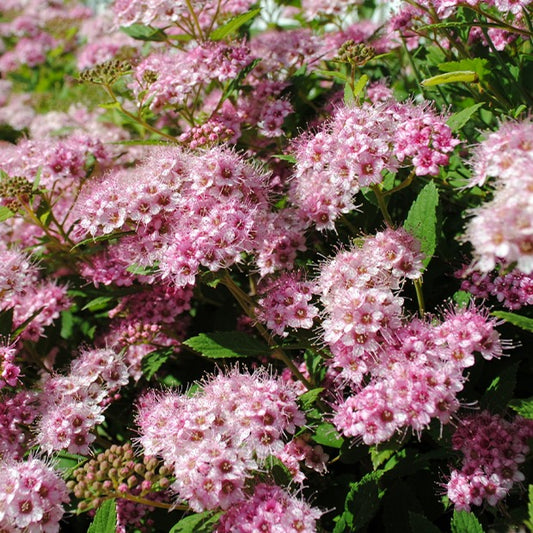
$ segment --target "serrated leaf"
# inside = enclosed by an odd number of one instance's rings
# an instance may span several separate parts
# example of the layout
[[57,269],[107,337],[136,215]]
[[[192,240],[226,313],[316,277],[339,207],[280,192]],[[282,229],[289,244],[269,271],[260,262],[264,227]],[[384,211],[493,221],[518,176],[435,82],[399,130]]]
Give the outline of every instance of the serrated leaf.
[[527,524],[529,528],[533,530],[533,485],[529,485],[528,490],[529,499],[528,506],[528,515],[529,521],[528,519],[529,524]]
[[213,514],[212,510],[188,516],[182,519],[170,529],[169,533],[212,533],[214,527],[221,517],[222,513]]
[[441,533],[440,529],[433,524],[430,520],[421,514],[409,511],[409,522],[411,529],[412,533]]
[[464,291],[460,290],[455,292],[452,297],[453,301],[458,307],[462,308],[466,308],[471,301],[472,299],[472,294],[466,291]]
[[108,308],[110,303],[116,299],[112,296],[98,296],[86,304],[81,310],[88,310],[92,312],[102,310]]
[[333,425],[329,423],[324,423],[319,425],[316,429],[312,438],[316,443],[324,446],[328,446],[334,448],[340,449],[344,441]]
[[522,329],[529,331],[533,331],[533,319],[514,313],[501,311],[495,311],[490,314],[496,317],[504,320]]
[[477,518],[472,512],[462,511],[454,511],[453,517],[451,523],[451,529],[452,533],[484,533],[483,529],[480,523]]
[[147,380],[150,380],[161,367],[169,358],[174,352],[174,348],[162,348],[164,349],[155,350],[149,353],[142,359],[141,366],[142,371]]
[[377,512],[380,506],[380,501],[385,494],[385,490],[380,489],[378,482],[384,471],[376,471],[365,475],[360,481],[351,484],[350,492],[348,494],[345,503],[345,510],[343,516],[351,531],[358,531],[367,526]]
[[161,29],[150,26],[136,23],[129,26],[122,26],[120,29],[122,32],[133,38],[137,40],[146,41],[150,41],[163,42],[167,40],[167,36],[165,32]]
[[481,102],[473,105],[469,107],[451,115],[447,121],[447,124],[453,132],[460,130],[470,119],[478,109],[485,104]]
[[92,522],[87,531],[87,533],[116,533],[116,527],[117,517],[115,499],[111,499],[105,501],[98,509]]
[[317,399],[324,390],[324,388],[316,388],[306,392],[300,396],[299,396],[298,400],[303,410],[307,410],[311,408]]
[[533,419],[533,397],[525,399],[515,399],[509,402],[508,406],[524,418]]
[[242,14],[235,16],[223,25],[217,28],[209,35],[209,39],[215,41],[221,40],[230,35],[234,33],[242,26],[254,18],[260,13],[261,9],[258,8]]
[[211,359],[226,358],[232,358],[255,357],[267,355],[270,351],[267,345],[255,339],[246,333],[234,331],[224,331],[222,332],[202,333],[185,341],[184,344],[205,356]]
[[457,71],[438,75],[422,80],[421,83],[422,86],[427,87],[451,83],[465,82],[468,83],[475,83],[479,81],[479,77],[477,73],[473,71]]
[[[369,450],[374,470],[376,470],[385,462],[390,460],[393,455],[397,452],[399,448],[399,443],[392,441],[382,445],[371,446]],[[398,463],[396,461],[394,464]]]
[[14,216],[16,214],[15,213],[5,206],[0,206],[0,222],[2,222]]
[[349,82],[346,82],[344,86],[344,95],[343,99],[345,106],[353,106],[355,103],[355,99],[354,92]]
[[482,409],[487,409],[493,412],[499,412],[510,401],[513,396],[516,385],[516,377],[519,363],[515,363],[507,368],[497,376],[493,380],[480,400],[480,405]]
[[425,257],[423,261],[424,267],[427,267],[433,255],[436,246],[437,216],[437,208],[439,200],[438,195],[438,191],[433,181],[430,181],[421,191],[409,210],[407,217],[404,223],[404,228],[420,241],[421,249]]

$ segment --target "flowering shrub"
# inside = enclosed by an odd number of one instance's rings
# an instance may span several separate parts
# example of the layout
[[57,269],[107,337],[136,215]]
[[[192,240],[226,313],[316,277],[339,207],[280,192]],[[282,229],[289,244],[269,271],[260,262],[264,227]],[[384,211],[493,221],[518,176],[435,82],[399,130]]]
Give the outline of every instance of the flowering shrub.
[[96,2],[41,0],[3,0],[0,13],[0,532],[189,532],[501,532],[533,530],[530,442],[533,436],[532,368],[528,343],[533,327],[533,97],[533,2],[528,0],[359,2],[312,0],[147,0]]

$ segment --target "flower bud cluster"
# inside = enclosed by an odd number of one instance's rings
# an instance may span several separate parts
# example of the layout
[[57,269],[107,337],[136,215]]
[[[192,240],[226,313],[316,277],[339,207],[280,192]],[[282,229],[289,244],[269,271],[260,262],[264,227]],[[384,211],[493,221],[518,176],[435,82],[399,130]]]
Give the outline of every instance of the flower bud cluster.
[[67,487],[79,501],[77,508],[79,512],[98,508],[106,499],[115,498],[119,499],[131,497],[132,501],[151,498],[155,494],[167,490],[171,483],[170,469],[162,464],[154,457],[147,456],[139,457],[129,442],[122,445],[114,445],[74,470],[71,480],[67,482]]

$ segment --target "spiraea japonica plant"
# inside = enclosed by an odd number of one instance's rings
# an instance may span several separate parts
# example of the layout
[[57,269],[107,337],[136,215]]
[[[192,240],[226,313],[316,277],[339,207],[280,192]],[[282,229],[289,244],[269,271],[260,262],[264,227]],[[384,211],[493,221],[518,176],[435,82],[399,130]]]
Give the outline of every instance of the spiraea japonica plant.
[[109,2],[5,0],[0,5],[0,532],[334,532],[504,532],[533,530],[532,440],[533,418],[531,343],[533,290],[533,2],[526,0],[409,2],[294,0],[117,0]]

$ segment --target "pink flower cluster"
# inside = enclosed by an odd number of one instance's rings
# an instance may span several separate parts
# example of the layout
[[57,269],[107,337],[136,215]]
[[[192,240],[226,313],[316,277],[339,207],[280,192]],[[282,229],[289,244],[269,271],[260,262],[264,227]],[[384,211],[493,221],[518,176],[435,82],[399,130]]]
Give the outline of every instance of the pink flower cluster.
[[284,337],[288,335],[287,328],[301,329],[310,329],[313,325],[313,321],[318,315],[318,308],[309,303],[316,291],[313,283],[301,280],[301,276],[296,273],[283,273],[277,278],[265,280],[260,286],[258,290],[261,297],[258,301],[259,308],[256,314],[257,319],[262,322],[276,334]]
[[178,107],[190,104],[194,99],[198,98],[199,89],[208,86],[210,82],[215,80],[221,83],[234,79],[241,70],[253,60],[247,46],[235,44],[229,45],[222,42],[207,42],[186,51],[176,51],[172,54],[157,52],[151,54],[139,63],[134,70],[134,76],[137,81],[133,86],[133,91],[138,98],[142,92],[143,98],[150,99],[150,108],[154,111],[159,112],[166,106]]
[[39,415],[38,398],[38,393],[22,390],[14,394],[0,394],[0,426],[3,430],[0,433],[0,458],[11,457],[20,460],[32,444],[31,439],[30,428]]
[[396,330],[402,325],[403,299],[395,294],[404,278],[417,279],[421,274],[423,257],[418,242],[403,229],[388,229],[365,239],[361,246],[355,246],[350,250],[341,252],[322,266],[318,283],[318,288],[324,307],[325,318],[322,323],[323,338],[333,354],[332,365],[340,369],[340,377],[356,386],[360,384],[363,377],[375,364],[376,356],[382,344],[389,341]]
[[0,390],[6,386],[16,387],[20,373],[20,368],[15,362],[16,349],[15,349],[14,345],[0,340]]
[[512,310],[518,310],[524,306],[533,305],[533,276],[530,274],[525,274],[516,269],[508,272],[496,270],[488,273],[484,273],[476,271],[471,271],[468,265],[466,265],[455,273],[456,278],[462,279],[461,286],[462,290],[470,292],[473,296],[485,299],[490,297],[494,297],[505,307]]
[[292,476],[294,482],[303,483],[306,478],[304,473],[301,469],[302,464],[308,469],[313,470],[322,474],[327,471],[327,462],[329,458],[320,445],[310,445],[309,438],[305,436],[297,437],[286,444],[284,450],[276,455],[284,464],[288,469]]
[[103,412],[112,395],[128,382],[128,371],[121,358],[111,350],[102,349],[84,350],[72,363],[69,375],[49,377],[44,383],[41,395],[41,416],[37,425],[37,440],[43,450],[49,453],[64,449],[71,453],[84,454],[89,453],[89,446],[96,438],[90,431],[104,420]]
[[475,149],[473,159],[473,177],[469,185],[483,185],[489,176],[496,178],[496,189],[492,200],[483,204],[472,212],[473,217],[466,226],[465,239],[471,242],[474,248],[475,268],[487,273],[501,263],[504,267],[516,264],[517,269],[526,274],[533,272],[533,179],[533,120],[527,119],[521,122],[507,122],[502,124],[498,131],[491,133]]
[[293,148],[297,162],[295,177],[291,184],[291,198],[319,230],[334,229],[334,221],[337,217],[354,209],[354,197],[360,188],[382,183],[385,171],[396,172],[400,165],[413,166],[416,175],[437,175],[440,167],[448,162],[448,154],[460,142],[453,137],[444,117],[438,115],[428,106],[416,106],[411,103],[400,103],[391,100],[381,103],[339,108],[330,120],[324,123],[315,135],[305,134],[296,141]]
[[63,504],[69,501],[66,485],[59,475],[46,463],[34,457],[30,457],[28,460],[19,462],[11,459],[0,460],[0,528],[7,533],[28,532],[35,532],[58,533],[60,528],[59,523],[64,513]]
[[233,370],[228,376],[221,374],[204,384],[199,392],[190,396],[170,392],[163,394],[150,393],[141,400],[137,419],[140,435],[139,441],[146,454],[160,456],[167,465],[172,467],[176,479],[171,488],[194,510],[198,512],[208,509],[229,509],[245,501],[247,480],[261,467],[268,456],[284,450],[283,436],[296,432],[297,427],[305,423],[305,416],[297,407],[295,390],[281,380],[269,376],[266,371],[259,371],[252,375]]
[[222,516],[215,531],[217,533],[254,533],[260,531],[267,531],[273,533],[314,533],[316,529],[316,522],[322,514],[320,510],[313,508],[303,501],[291,495],[278,486],[261,483],[255,487],[253,496],[249,499],[233,506]]
[[271,211],[268,198],[269,188],[266,174],[244,161],[234,152],[225,148],[213,148],[194,154],[175,147],[153,149],[138,167],[108,173],[102,180],[89,182],[81,194],[77,205],[80,237],[87,233],[93,236],[128,230],[134,234],[123,237],[111,250],[111,275],[103,277],[102,271],[106,271],[104,256],[100,256],[103,264],[95,273],[106,283],[120,277],[117,271],[122,263],[122,272],[132,265],[149,266],[158,265],[161,278],[169,278],[178,288],[194,284],[196,274],[201,267],[215,271],[241,261],[243,253],[256,251],[263,270],[268,272],[281,263],[284,268],[290,268],[295,253],[294,248],[302,248],[302,235],[294,235],[298,229],[297,224],[283,225],[287,218]]
[[461,422],[454,434],[452,442],[454,450],[461,451],[464,457],[461,470],[452,470],[450,478],[446,486],[448,496],[457,509],[463,509],[469,511],[472,505],[478,506],[486,502],[493,507],[508,495],[513,485],[524,480],[525,476],[519,469],[529,451],[528,442],[533,436],[533,422],[517,416],[511,423],[498,415],[494,415],[487,411],[466,417]]

